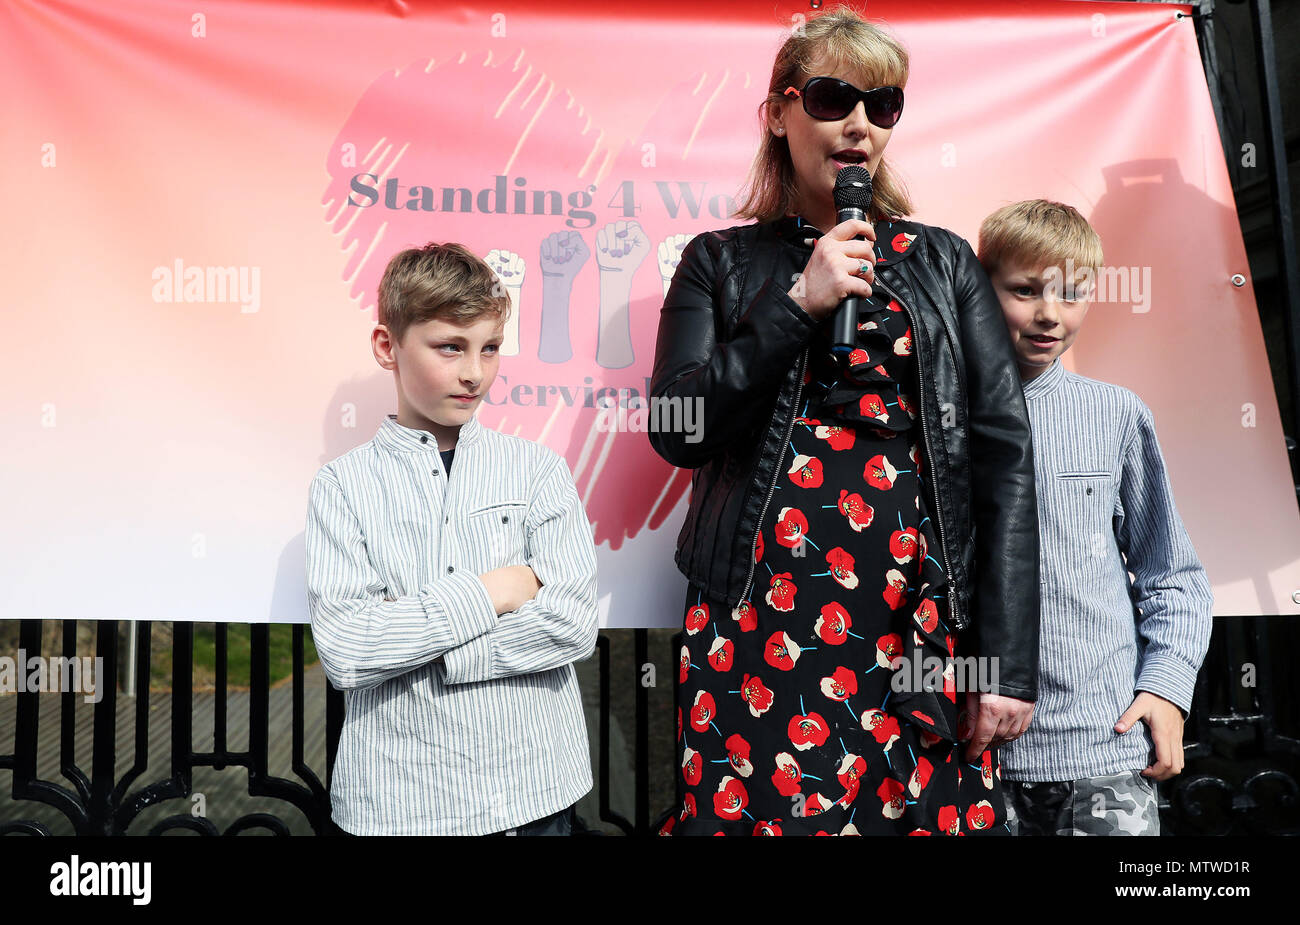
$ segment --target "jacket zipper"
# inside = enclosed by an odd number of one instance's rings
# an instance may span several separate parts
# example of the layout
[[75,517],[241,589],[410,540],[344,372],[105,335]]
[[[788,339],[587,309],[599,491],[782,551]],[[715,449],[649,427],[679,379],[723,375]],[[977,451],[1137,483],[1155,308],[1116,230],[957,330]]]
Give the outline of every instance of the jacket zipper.
[[940,549],[949,586],[949,604],[950,618],[956,630],[965,630],[969,624],[966,616],[958,610],[959,584],[951,568],[940,510],[934,461],[925,415],[926,403],[924,399],[926,378],[925,371],[922,365],[919,330],[914,313],[903,300],[877,277],[872,284],[874,290],[878,288],[902,307],[908,316],[913,334],[914,348],[918,366],[918,382],[922,391],[920,410],[921,431],[927,459],[931,467],[929,478],[934,505],[931,513],[936,525],[940,543]]
[[786,433],[775,466],[774,475],[758,519],[753,540],[751,545],[750,566],[745,585],[740,600],[742,602],[747,600],[756,565],[756,550],[759,533],[766,512],[780,476],[781,466],[784,456],[784,450],[789,444],[792,434],[795,420],[799,415],[799,403],[807,362],[809,348],[805,347],[802,358],[795,396]]

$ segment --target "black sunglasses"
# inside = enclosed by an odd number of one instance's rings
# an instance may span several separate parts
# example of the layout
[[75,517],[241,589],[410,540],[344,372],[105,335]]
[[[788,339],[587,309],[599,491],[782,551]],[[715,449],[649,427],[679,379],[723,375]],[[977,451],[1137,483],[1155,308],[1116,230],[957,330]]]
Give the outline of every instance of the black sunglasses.
[[845,118],[850,114],[860,99],[864,104],[866,116],[872,124],[882,128],[892,128],[900,118],[903,107],[903,89],[896,86],[886,86],[864,91],[842,80],[826,76],[818,76],[808,80],[801,91],[792,86],[784,91],[785,95],[801,99],[805,112],[812,118],[825,121],[833,121]]

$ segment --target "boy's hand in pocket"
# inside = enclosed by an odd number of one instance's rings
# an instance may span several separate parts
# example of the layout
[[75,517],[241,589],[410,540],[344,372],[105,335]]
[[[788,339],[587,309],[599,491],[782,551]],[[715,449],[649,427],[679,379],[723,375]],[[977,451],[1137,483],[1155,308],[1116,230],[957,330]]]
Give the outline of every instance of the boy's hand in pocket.
[[1182,772],[1184,766],[1183,737],[1184,720],[1181,709],[1170,701],[1146,691],[1140,691],[1114,727],[1116,733],[1125,734],[1137,720],[1145,721],[1149,727],[1157,759],[1140,773],[1157,781],[1164,781]]

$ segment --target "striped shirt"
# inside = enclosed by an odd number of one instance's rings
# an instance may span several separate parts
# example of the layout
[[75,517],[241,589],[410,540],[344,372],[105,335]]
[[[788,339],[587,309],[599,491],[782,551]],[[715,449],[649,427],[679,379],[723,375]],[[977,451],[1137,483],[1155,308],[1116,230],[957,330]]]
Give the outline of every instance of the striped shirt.
[[[486,428],[474,417],[459,428],[453,477],[449,477],[433,435],[401,425],[389,414],[372,440],[321,467],[310,486],[306,536],[307,587],[314,642],[329,681],[345,695],[346,713],[330,787],[334,823],[352,834],[480,835],[510,829],[569,807],[593,787],[587,733],[574,662],[593,653],[598,630],[594,536],[565,460],[548,447]],[[527,564],[536,573],[541,590],[516,610],[499,616],[479,575],[498,567]]]
[[1149,408],[1130,390],[1067,372],[1058,358],[1045,372],[1023,384],[1032,430],[1040,538],[1041,617],[1038,698],[1030,727],[1021,738],[1001,747],[1002,776],[1017,781],[1065,781],[1146,768],[1152,761],[1152,742],[1145,722],[1137,722],[1122,736],[1112,728],[1140,690],[1154,693],[1188,712],[1212,628],[1212,596],[1209,583],[1176,509]]

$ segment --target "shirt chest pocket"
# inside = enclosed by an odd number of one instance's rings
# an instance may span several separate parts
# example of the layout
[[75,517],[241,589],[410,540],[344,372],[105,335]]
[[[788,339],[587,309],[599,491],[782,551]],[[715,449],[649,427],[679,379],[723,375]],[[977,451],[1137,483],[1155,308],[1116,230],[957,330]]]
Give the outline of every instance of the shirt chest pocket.
[[465,554],[471,557],[481,571],[512,565],[525,565],[526,541],[525,519],[526,503],[523,499],[508,499],[477,505],[465,515],[460,543]]
[[1063,560],[1075,568],[1086,569],[1099,568],[1109,560],[1115,548],[1113,521],[1116,506],[1114,477],[1110,472],[1097,470],[1057,471],[1045,479],[1046,499],[1050,509],[1039,514],[1050,530],[1048,538],[1054,548],[1064,554]]

